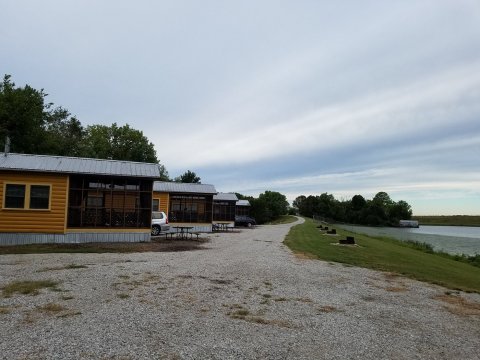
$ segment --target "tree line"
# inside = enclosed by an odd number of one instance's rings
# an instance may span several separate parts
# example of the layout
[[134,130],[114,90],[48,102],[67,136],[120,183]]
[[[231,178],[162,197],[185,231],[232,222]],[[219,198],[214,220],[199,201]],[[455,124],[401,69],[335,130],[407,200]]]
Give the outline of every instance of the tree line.
[[7,135],[10,140],[10,151],[20,153],[82,157],[157,163],[159,167],[164,180],[169,180],[168,173],[164,166],[158,160],[154,146],[142,132],[127,125],[119,126],[115,122],[110,125],[93,125],[83,126],[79,120],[66,109],[47,101],[48,94],[41,90],[35,89],[28,85],[17,87],[9,75],[5,75],[0,85],[0,147],[4,148]]
[[397,226],[400,220],[411,220],[412,212],[411,206],[405,201],[401,200],[397,202],[393,201],[386,192],[378,192],[372,200],[367,200],[361,195],[355,195],[349,200],[345,200],[341,201],[334,198],[333,194],[323,193],[318,196],[306,196],[302,195],[298,197],[293,201],[293,205],[301,215],[309,217],[320,217],[329,221],[378,226]]
[[286,196],[278,192],[272,191],[266,191],[260,194],[258,198],[243,195],[239,193],[236,193],[238,200],[248,200],[251,206],[250,211],[250,216],[254,217],[258,225],[259,224],[263,224],[276,219],[283,215],[287,214],[289,208],[289,204],[286,198]]

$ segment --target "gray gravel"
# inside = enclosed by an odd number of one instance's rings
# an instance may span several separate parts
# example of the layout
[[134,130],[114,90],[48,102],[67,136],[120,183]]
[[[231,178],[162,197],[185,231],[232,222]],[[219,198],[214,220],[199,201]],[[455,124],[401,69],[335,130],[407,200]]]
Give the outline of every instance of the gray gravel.
[[[0,256],[0,286],[19,280],[57,280],[61,291],[43,290],[36,296],[15,294],[8,298],[0,297],[0,358],[5,359],[135,359],[139,358],[178,359],[406,359],[424,358],[445,359],[478,359],[480,352],[480,295],[463,293],[446,296],[446,289],[384,273],[315,260],[301,259],[281,244],[291,225],[275,225],[243,230],[237,233],[212,234],[202,250],[168,253],[106,254],[53,254]],[[62,305],[59,311],[41,310],[47,304]],[[86,265],[86,268],[65,268],[68,264]]]

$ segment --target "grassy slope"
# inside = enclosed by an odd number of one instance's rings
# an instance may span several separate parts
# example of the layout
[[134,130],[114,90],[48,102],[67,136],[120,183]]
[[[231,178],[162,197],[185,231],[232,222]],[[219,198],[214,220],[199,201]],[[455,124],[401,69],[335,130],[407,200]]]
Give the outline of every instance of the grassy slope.
[[[295,251],[312,254],[322,260],[344,263],[362,267],[398,273],[419,280],[438,284],[449,288],[467,291],[480,292],[480,268],[432,254],[427,253],[411,248],[396,240],[385,238],[374,238],[337,229],[340,236],[322,235],[316,227],[317,224],[307,218],[305,223],[293,227],[285,240],[285,244]],[[330,245],[347,235],[354,235],[358,247]]]
[[441,225],[464,226],[480,226],[480,216],[455,215],[451,216],[413,216],[411,219],[418,220],[420,225]]
[[297,221],[297,217],[290,215],[282,215],[277,219],[270,222],[266,223],[266,225],[272,225],[285,224],[292,223],[296,221]]

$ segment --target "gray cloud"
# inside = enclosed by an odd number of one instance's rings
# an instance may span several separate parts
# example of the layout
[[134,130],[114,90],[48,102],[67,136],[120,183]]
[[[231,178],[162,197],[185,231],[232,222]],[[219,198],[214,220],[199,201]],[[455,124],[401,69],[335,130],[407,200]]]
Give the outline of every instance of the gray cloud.
[[451,212],[480,213],[478,186],[479,169],[480,109],[480,5],[475,1],[331,2],[301,1],[224,2],[216,1],[101,1],[0,1],[3,16],[0,25],[0,69],[12,75],[17,84],[27,83],[50,93],[50,100],[69,109],[84,123],[127,123],[142,130],[155,144],[159,157],[173,175],[190,168],[198,172],[204,181],[215,183],[220,190],[236,190],[255,194],[266,189],[285,191],[291,199],[300,194],[331,192],[341,197],[386,190],[412,203],[415,212],[432,213]]

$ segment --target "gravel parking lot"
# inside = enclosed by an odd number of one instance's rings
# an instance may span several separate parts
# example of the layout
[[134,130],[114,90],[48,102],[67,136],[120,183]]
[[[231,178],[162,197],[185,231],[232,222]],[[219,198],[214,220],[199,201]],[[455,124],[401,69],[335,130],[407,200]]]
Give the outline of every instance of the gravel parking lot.
[[37,296],[15,294],[0,297],[0,359],[136,359],[140,358],[173,359],[408,359],[419,358],[442,359],[480,359],[480,295],[457,293],[439,287],[380,272],[303,258],[294,255],[282,242],[292,224],[270,226],[262,226],[233,233],[210,234],[211,241],[202,245],[200,250],[177,252],[155,252],[120,254],[52,254],[0,256],[0,287],[19,280],[50,280],[60,282],[54,289],[42,289]]

